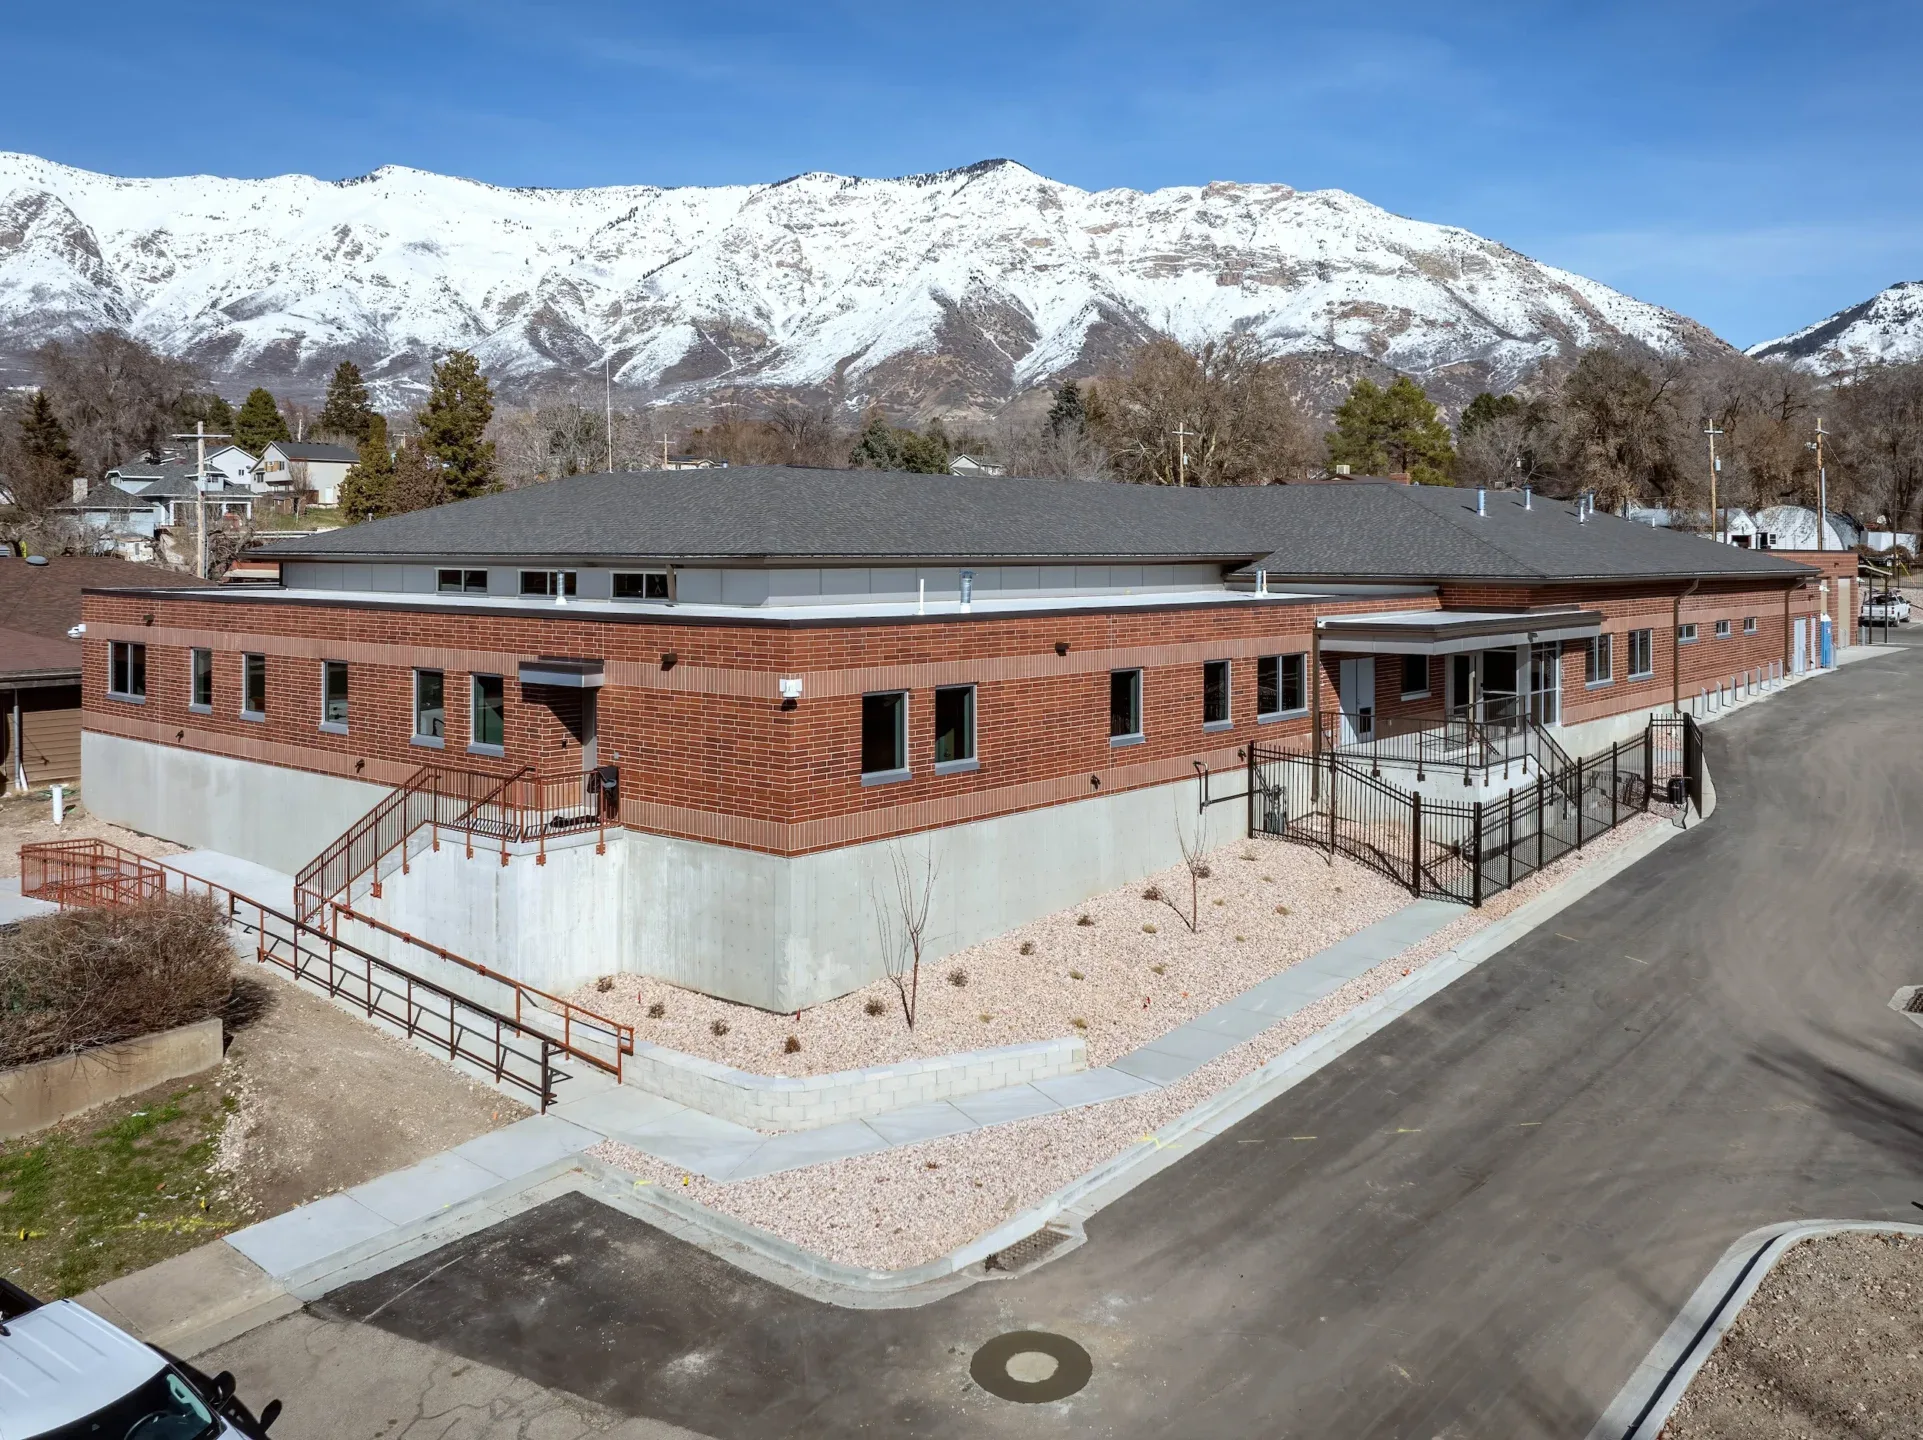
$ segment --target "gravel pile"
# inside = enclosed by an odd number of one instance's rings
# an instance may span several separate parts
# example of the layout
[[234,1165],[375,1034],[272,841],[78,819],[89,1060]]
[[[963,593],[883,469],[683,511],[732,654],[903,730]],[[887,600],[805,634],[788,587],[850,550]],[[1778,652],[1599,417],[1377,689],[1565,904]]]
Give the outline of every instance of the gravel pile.
[[900,997],[886,979],[796,1016],[773,1014],[630,974],[585,986],[568,999],[609,1018],[634,1024],[638,1038],[758,1073],[799,1076],[1073,1035],[1085,1036],[1091,1067],[1099,1067],[1408,904],[1408,893],[1371,870],[1291,844],[1263,840],[1226,845],[1206,857],[1210,874],[1198,883],[1197,929],[1189,931],[1189,873],[1181,866],[1053,914],[922,967],[914,1030],[905,1025]]
[[[1345,1015],[1540,890],[1567,878],[1579,865],[1601,859],[1650,821],[1638,820],[1516,887],[1505,907],[1492,903],[1444,928],[1455,938],[1442,944],[1436,936],[1376,967],[1165,1090],[916,1145],[734,1183],[719,1183],[680,1171],[618,1142],[606,1142],[588,1152],[649,1182],[675,1187],[698,1202],[847,1264],[894,1270],[931,1260],[965,1243],[1134,1145],[1154,1143],[1153,1131]],[[1264,850],[1257,874],[1282,875]],[[1324,861],[1304,850],[1318,868]]]
[[1923,1342],[1916,1325],[1923,1298],[1923,1238],[1853,1232],[1804,1240],[1789,1250],[1758,1289],[1691,1384],[1661,1433],[1661,1440],[1910,1440],[1923,1434]]

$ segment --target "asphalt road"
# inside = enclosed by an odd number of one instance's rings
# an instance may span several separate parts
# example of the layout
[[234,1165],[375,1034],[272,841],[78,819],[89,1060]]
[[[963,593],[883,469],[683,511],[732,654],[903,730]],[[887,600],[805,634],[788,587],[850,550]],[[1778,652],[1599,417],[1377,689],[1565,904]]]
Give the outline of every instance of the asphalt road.
[[[1923,1032],[1885,1007],[1897,985],[1923,980],[1923,888],[1909,818],[1923,815],[1923,658],[1903,649],[1794,690],[1706,731],[1719,812],[1090,1222],[1089,1244],[1019,1279],[986,1283],[913,1311],[848,1311],[800,1299],[586,1199],[567,1198],[332,1296],[301,1323],[303,1353],[366,1344],[369,1325],[435,1355],[726,1440],[781,1436],[1582,1437],[1726,1245],[1750,1228],[1789,1217],[1917,1218],[1923,1179]],[[1094,1355],[1094,1379],[1077,1397],[1025,1407],[987,1397],[966,1376],[970,1353],[993,1334],[1020,1327],[1064,1332]],[[279,1388],[294,1415],[302,1396],[274,1372],[275,1326],[220,1352],[249,1391]]]

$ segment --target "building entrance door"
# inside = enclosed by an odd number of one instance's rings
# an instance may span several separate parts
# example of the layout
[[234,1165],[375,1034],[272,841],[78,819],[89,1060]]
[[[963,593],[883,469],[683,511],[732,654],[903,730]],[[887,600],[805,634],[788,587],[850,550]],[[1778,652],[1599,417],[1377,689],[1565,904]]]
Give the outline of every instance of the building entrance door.
[[1791,673],[1802,674],[1806,672],[1808,663],[1807,651],[1808,622],[1806,618],[1796,618],[1793,622],[1793,636]]
[[1528,717],[1531,722],[1543,725],[1557,725],[1560,719],[1560,643],[1534,644],[1530,652],[1530,680],[1528,702]]
[[1341,660],[1339,670],[1339,698],[1341,719],[1338,743],[1344,745],[1368,742],[1375,738],[1375,660],[1371,657]]

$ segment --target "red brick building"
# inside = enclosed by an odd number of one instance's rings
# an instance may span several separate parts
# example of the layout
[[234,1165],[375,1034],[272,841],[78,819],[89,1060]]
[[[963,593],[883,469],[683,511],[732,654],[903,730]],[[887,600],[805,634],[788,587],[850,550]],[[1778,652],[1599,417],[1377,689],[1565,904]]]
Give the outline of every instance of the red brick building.
[[861,472],[740,469],[692,474],[588,476],[270,546],[282,586],[88,595],[85,670],[89,795],[95,810],[144,830],[297,872],[386,793],[428,764],[490,777],[598,775],[617,836],[604,850],[556,845],[542,868],[432,861],[383,889],[384,918],[552,984],[626,967],[778,1009],[817,1002],[873,976],[873,869],[901,839],[940,860],[939,946],[952,949],[1172,862],[1179,801],[1206,771],[1239,770],[1249,742],[1382,747],[1464,715],[1524,743],[1541,726],[1573,754],[1595,749],[1702,688],[1810,655],[1818,594],[1808,567],[1514,493],[1361,485],[1218,492]]

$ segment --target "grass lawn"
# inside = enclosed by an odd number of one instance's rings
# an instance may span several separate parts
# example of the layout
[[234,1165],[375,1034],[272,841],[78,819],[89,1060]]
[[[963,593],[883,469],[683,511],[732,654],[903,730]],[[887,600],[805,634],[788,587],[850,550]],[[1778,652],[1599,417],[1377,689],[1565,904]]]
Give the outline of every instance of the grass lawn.
[[0,1273],[42,1298],[67,1297],[203,1244],[246,1222],[245,1207],[211,1170],[223,1131],[236,1105],[234,1096],[210,1078],[181,1088],[161,1087],[97,1109],[51,1129],[0,1144]]

